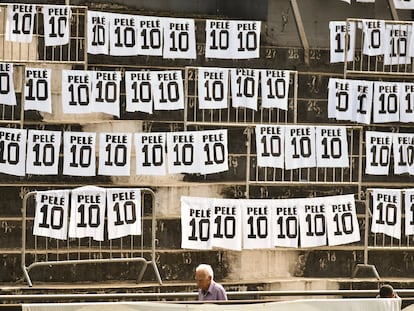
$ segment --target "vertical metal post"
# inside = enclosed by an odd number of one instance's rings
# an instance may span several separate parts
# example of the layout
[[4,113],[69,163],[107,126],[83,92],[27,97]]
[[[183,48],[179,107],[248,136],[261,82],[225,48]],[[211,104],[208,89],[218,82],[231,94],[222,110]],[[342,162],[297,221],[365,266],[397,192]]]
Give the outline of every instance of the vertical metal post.
[[248,200],[249,196],[249,192],[250,178],[250,168],[251,156],[250,158],[251,150],[251,134],[252,130],[249,126],[248,128],[246,128],[246,153],[246,190],[245,195]]
[[309,64],[309,46],[308,42],[304,28],[303,23],[299,9],[297,2],[297,0],[290,0],[291,3],[296,23],[301,41],[304,51],[304,60],[305,64]]
[[394,4],[394,0],[388,0],[388,4],[390,9],[393,20],[399,21],[399,17],[396,9]]

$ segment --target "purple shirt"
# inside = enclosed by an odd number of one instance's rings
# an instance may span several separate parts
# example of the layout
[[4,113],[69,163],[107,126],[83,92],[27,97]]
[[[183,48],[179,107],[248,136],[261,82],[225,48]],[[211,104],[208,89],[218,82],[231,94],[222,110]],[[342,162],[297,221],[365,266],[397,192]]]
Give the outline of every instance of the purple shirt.
[[222,300],[227,300],[227,297],[226,292],[222,285],[218,283],[217,283],[212,280],[208,289],[207,292],[203,292],[200,288],[198,291],[198,299],[201,301]]

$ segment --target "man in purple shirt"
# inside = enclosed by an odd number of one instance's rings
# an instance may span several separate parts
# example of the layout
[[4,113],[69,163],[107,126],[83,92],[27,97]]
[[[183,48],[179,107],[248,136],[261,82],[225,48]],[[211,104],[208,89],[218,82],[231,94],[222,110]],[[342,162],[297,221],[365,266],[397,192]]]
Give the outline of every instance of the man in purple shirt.
[[227,295],[225,290],[223,286],[213,280],[214,275],[213,270],[211,266],[207,264],[200,264],[196,269],[195,279],[197,284],[198,290],[198,300],[203,301],[223,300],[227,300]]

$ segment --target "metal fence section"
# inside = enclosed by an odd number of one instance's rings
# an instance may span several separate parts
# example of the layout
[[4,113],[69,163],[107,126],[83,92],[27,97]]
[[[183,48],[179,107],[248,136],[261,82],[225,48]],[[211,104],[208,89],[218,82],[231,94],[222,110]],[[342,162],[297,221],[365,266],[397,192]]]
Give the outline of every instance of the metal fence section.
[[289,71],[289,79],[288,110],[284,110],[276,108],[265,108],[261,106],[260,91],[258,98],[258,110],[241,107],[234,108],[231,103],[232,98],[230,88],[228,91],[228,104],[227,108],[219,109],[201,109],[199,105],[198,74],[198,67],[185,67],[185,99],[186,101],[184,115],[184,122],[185,126],[190,125],[205,125],[237,127],[244,127],[248,125],[259,124],[275,124],[296,123],[297,119],[297,99],[298,77],[297,71]]
[[363,131],[361,126],[355,126],[353,127],[347,127],[348,151],[349,167],[343,168],[304,168],[289,170],[283,168],[261,167],[257,166],[257,156],[255,134],[253,129],[250,130],[251,134],[248,138],[248,156],[249,160],[248,167],[247,183],[250,185],[269,185],[281,183],[298,184],[306,184],[331,185],[334,183],[339,186],[345,185],[361,187],[362,169],[361,162],[363,150],[363,138],[362,140]]
[[[344,72],[344,79],[349,75],[365,75],[370,74],[400,77],[414,74],[414,67],[412,63],[412,58],[410,54],[410,39],[412,23],[407,21],[383,21],[385,26],[384,33],[377,28],[378,25],[373,26],[374,29],[365,35],[362,25],[363,19],[347,18],[346,23],[345,46],[344,50],[347,51],[352,47],[353,42],[355,54],[353,59],[347,59],[347,53],[345,53]],[[367,51],[364,54],[364,45],[371,47],[381,48],[389,54],[374,53],[380,55],[368,55]],[[355,37],[351,38],[350,31],[353,27],[355,30]],[[367,20],[372,23],[376,23],[381,22],[374,20]],[[389,45],[389,49],[385,49],[385,45]]]
[[37,62],[54,62],[74,64],[86,64],[87,60],[87,44],[86,40],[87,36],[87,21],[87,6],[70,6],[71,11],[70,26],[69,43],[61,46],[45,46],[44,25],[45,23],[42,11],[43,5],[36,5],[36,13],[34,16],[34,25],[32,43],[25,43],[6,41],[7,6],[12,4],[3,3],[0,7],[0,57],[1,61],[30,63]]
[[138,273],[137,278],[137,282],[141,281],[148,265],[152,266],[157,282],[162,285],[162,282],[156,262],[156,224],[154,204],[154,193],[151,189],[145,188],[141,188],[141,224],[142,232],[140,236],[128,236],[111,240],[99,241],[95,241],[91,238],[68,238],[65,240],[59,240],[51,238],[33,235],[31,231],[34,219],[36,192],[30,192],[25,195],[23,199],[22,216],[22,267],[25,278],[29,285],[32,286],[32,282],[29,274],[32,269],[36,267],[85,264],[126,263],[134,262],[141,264],[141,268]]

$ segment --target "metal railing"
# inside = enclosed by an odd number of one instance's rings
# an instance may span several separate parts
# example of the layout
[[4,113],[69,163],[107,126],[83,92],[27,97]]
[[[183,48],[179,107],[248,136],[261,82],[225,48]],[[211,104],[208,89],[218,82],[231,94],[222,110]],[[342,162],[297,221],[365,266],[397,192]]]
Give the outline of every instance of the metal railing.
[[[154,203],[154,193],[151,189],[141,188],[141,212],[142,210],[141,224],[142,232],[140,236],[129,236],[107,241],[93,241],[92,238],[68,238],[62,241],[34,235],[27,230],[33,226],[34,204],[35,192],[30,192],[25,195],[23,199],[22,216],[22,247],[21,264],[25,278],[29,286],[33,286],[29,273],[34,267],[83,264],[118,263],[137,262],[143,264],[137,275],[137,282],[141,281],[148,265],[152,266],[158,283],[163,284],[156,263],[156,227]],[[144,220],[150,221],[150,229],[144,227]],[[145,199],[150,200],[150,204],[145,203]],[[145,255],[150,258],[147,260]],[[147,239],[146,235],[151,237]]]

